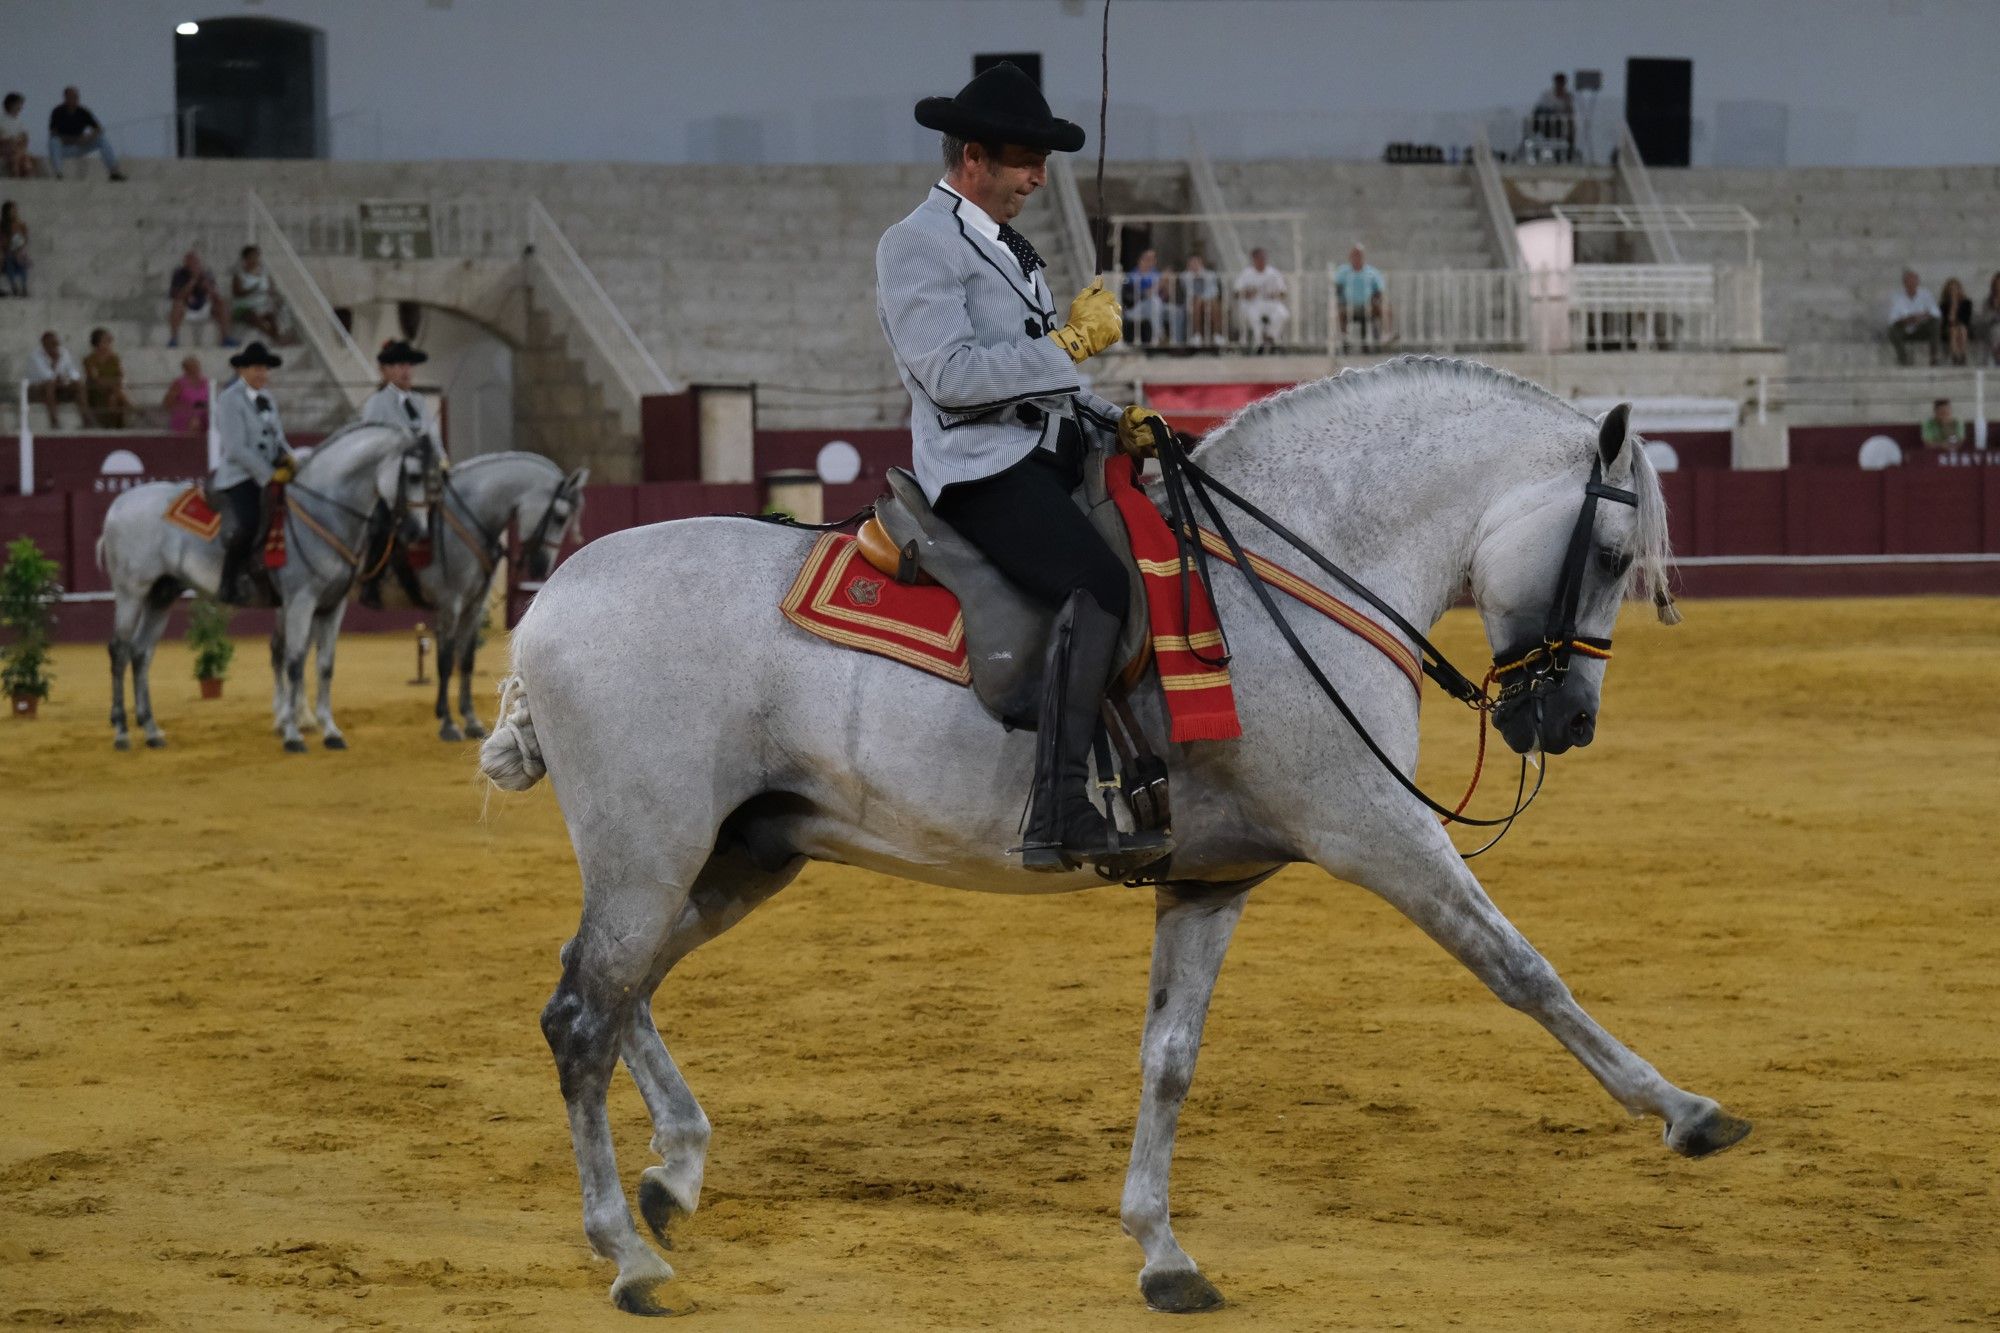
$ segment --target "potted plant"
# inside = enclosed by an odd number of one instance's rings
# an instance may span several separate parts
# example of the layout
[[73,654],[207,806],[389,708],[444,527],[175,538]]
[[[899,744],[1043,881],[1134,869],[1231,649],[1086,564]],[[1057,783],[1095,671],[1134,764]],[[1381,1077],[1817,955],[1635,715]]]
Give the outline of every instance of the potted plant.
[[31,538],[22,537],[8,545],[6,565],[0,567],[0,626],[12,632],[12,641],[0,656],[0,687],[10,697],[13,716],[20,718],[36,717],[38,703],[49,694],[52,678],[47,668],[55,606],[61,594],[56,563],[41,553]]
[[210,598],[198,597],[190,612],[187,639],[195,653],[194,673],[200,685],[201,697],[206,700],[220,699],[228,667],[233,657],[234,645],[227,635],[233,609]]

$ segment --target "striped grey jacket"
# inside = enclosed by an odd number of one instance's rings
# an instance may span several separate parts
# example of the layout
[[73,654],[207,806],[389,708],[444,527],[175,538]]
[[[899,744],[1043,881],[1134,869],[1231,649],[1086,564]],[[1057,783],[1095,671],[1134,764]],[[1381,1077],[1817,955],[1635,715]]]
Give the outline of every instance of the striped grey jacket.
[[255,392],[239,377],[218,395],[214,409],[221,454],[212,482],[218,491],[250,480],[261,486],[269,483],[275,465],[291,451],[270,392]]
[[957,213],[976,206],[936,186],[926,201],[883,234],[877,250],[877,314],[912,402],[911,428],[916,476],[932,502],[946,485],[997,475],[1038,447],[1054,449],[1060,418],[1074,416],[1093,447],[1111,448],[1119,409],[1085,389],[1070,357],[1045,335],[1062,323],[1041,270],[1024,280],[1017,264],[971,231]]

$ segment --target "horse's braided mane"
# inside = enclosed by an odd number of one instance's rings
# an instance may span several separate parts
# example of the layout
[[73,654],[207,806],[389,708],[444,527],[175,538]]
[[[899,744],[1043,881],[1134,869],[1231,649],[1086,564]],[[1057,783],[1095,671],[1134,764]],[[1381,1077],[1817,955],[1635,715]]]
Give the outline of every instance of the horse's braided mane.
[[[1336,374],[1298,385],[1243,407],[1207,437],[1204,448],[1244,428],[1255,431],[1319,409],[1355,403],[1391,389],[1424,386],[1441,389],[1487,387],[1522,401],[1564,413],[1581,423],[1594,421],[1569,401],[1516,374],[1478,362],[1448,357],[1408,354],[1365,368],[1349,367]],[[1654,599],[1662,620],[1677,619],[1668,596],[1672,555],[1664,494],[1641,437],[1627,433],[1632,456],[1633,488],[1638,496],[1630,594]]]

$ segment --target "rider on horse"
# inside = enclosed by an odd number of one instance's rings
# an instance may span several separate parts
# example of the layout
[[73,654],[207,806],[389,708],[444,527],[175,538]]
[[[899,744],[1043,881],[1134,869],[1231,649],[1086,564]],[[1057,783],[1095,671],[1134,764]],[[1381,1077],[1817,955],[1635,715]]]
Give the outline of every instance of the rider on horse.
[[283,361],[258,340],[229,360],[239,377],[219,394],[215,409],[221,456],[210,487],[223,509],[224,564],[216,595],[222,601],[243,604],[252,598],[245,568],[259,535],[262,491],[269,483],[290,481],[298,462],[286,439],[277,409],[266,389],[270,371],[281,366]]
[[[376,357],[383,382],[365,402],[359,418],[362,423],[400,428],[427,441],[441,468],[450,466],[436,432],[431,430],[420,399],[410,390],[415,367],[428,361],[428,354],[399,339],[386,342]],[[380,585],[388,564],[386,547],[393,538],[388,507],[379,503],[370,523],[368,549],[358,596],[361,604],[372,609],[382,608]],[[398,571],[414,606],[423,602],[404,571]]]
[[1160,832],[1119,833],[1089,800],[1089,759],[1124,617],[1131,608],[1127,571],[1071,499],[1090,449],[1146,451],[1166,437],[1166,422],[1136,406],[1121,410],[1085,388],[1076,366],[1121,339],[1118,299],[1096,280],[1075,297],[1060,322],[1038,253],[1008,222],[1046,179],[1046,155],[1083,147],[1083,129],[1053,116],[1039,89],[1017,66],[1004,62],[973,79],[954,97],[927,97],[914,108],[917,123],[944,134],[945,175],[916,210],[885,232],[877,251],[878,314],[912,404],[914,470],[935,511],[1025,592],[1059,610],[1048,651],[1033,799],[1022,849],[1024,868],[1056,872],[1087,863],[1134,865],[1157,860],[1171,849]]

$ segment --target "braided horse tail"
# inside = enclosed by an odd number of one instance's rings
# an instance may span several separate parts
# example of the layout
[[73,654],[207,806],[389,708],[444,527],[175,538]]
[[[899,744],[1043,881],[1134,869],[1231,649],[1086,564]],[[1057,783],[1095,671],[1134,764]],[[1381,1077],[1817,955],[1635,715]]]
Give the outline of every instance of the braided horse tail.
[[535,732],[525,683],[518,673],[508,675],[501,683],[499,717],[480,749],[479,764],[482,775],[497,788],[510,791],[526,791],[544,776],[546,768]]

